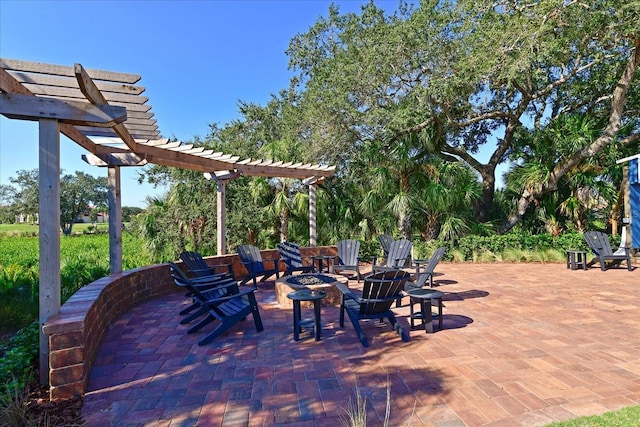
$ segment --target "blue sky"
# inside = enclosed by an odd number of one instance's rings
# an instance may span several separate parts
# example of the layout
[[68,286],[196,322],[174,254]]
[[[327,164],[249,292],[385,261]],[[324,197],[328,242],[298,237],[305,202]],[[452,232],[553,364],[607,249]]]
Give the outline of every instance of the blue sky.
[[[0,57],[70,66],[77,62],[88,68],[139,74],[143,77],[138,84],[147,88],[144,95],[148,97],[163,136],[186,141],[196,136],[206,136],[211,123],[225,124],[239,116],[237,106],[239,100],[265,105],[271,95],[288,86],[291,75],[285,51],[292,37],[307,30],[322,16],[326,16],[331,3],[338,5],[341,12],[358,12],[366,1],[354,0],[222,1],[70,1],[0,0]],[[8,179],[22,169],[30,170],[38,167],[38,133],[37,122],[10,120],[0,116],[0,183],[9,184]],[[122,168],[122,206],[145,206],[145,197],[161,194],[166,190],[138,184],[136,179],[139,168]],[[96,176],[106,176],[106,170],[85,164],[79,157],[86,151],[62,135],[61,140],[61,167],[67,174],[80,170]],[[396,0],[376,0],[377,4],[392,12],[400,2]]]

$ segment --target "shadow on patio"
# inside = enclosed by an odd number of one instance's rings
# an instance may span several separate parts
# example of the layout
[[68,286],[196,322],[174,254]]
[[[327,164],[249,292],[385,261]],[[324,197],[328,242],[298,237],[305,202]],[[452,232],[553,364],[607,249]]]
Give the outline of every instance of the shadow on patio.
[[[365,332],[371,343],[367,350],[361,346],[350,323],[339,329],[337,307],[322,307],[322,340],[316,343],[308,332],[297,343],[292,338],[292,310],[280,308],[275,301],[272,281],[261,287],[257,294],[265,329],[257,334],[250,318],[207,346],[196,345],[208,328],[189,336],[177,313],[188,303],[182,292],[144,303],[120,318],[108,332],[93,366],[82,412],[88,425],[216,425],[233,426],[260,425],[337,426],[347,407],[347,398],[354,398],[356,384],[367,400],[369,425],[382,425],[386,403],[387,383],[391,388],[391,425],[540,425],[581,415],[595,414],[640,403],[640,292],[638,272],[625,269],[570,271],[562,264],[463,264],[443,263],[438,266],[440,290],[445,292],[444,330],[428,335],[420,327],[411,331],[411,341],[405,344],[388,325],[365,321]],[[400,323],[408,329],[408,305],[394,309]]]

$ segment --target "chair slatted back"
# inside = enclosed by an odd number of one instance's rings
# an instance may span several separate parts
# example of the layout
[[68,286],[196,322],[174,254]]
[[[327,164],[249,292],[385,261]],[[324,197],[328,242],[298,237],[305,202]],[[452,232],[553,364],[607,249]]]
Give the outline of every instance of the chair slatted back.
[[360,315],[363,316],[379,314],[390,310],[391,306],[396,299],[401,296],[406,282],[410,277],[409,273],[402,270],[388,270],[367,276],[364,280],[364,285],[360,302]]
[[433,285],[433,275],[435,268],[444,255],[446,250],[445,247],[438,247],[434,252],[430,258],[424,270],[420,275],[415,283],[415,287],[424,287],[428,282],[430,287],[434,286]]
[[301,254],[299,245],[291,242],[283,242],[278,245],[278,250],[282,259],[287,265],[289,270],[295,270],[304,267]]
[[389,250],[391,244],[394,240],[395,239],[391,236],[386,234],[382,234],[378,236],[378,240],[380,244],[383,251],[383,256],[385,259],[388,258]]
[[213,268],[209,267],[203,257],[198,252],[190,251],[182,251],[179,256],[188,269],[196,276],[204,276],[209,275],[216,274]]
[[598,231],[589,231],[584,233],[585,240],[595,254],[599,256],[607,256],[613,254],[608,235],[602,232]]
[[251,275],[259,275],[265,271],[265,268],[260,251],[256,246],[250,245],[242,245],[237,248],[237,252],[242,262]]
[[396,268],[400,268],[406,265],[406,263],[411,259],[412,242],[406,239],[400,239],[392,242],[389,248],[389,253],[387,257],[385,267]]
[[359,262],[359,253],[361,244],[359,240],[345,239],[347,240],[342,240],[337,243],[338,263],[340,265],[353,266],[357,266]]

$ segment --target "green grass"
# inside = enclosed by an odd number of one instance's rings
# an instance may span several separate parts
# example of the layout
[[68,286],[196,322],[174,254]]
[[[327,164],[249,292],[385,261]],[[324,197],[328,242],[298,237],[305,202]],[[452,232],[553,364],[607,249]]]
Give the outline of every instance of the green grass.
[[613,426],[618,427],[636,427],[640,426],[640,405],[621,409],[616,411],[610,412],[597,416],[591,416],[581,417],[561,422],[557,422],[547,425],[547,427],[609,427]]
[[[34,224],[0,224],[0,235],[11,236],[34,236],[38,235],[39,226]],[[77,223],[73,225],[72,233],[75,234],[94,233],[95,231],[93,224],[89,223]],[[97,232],[108,232],[108,223],[97,223]]]

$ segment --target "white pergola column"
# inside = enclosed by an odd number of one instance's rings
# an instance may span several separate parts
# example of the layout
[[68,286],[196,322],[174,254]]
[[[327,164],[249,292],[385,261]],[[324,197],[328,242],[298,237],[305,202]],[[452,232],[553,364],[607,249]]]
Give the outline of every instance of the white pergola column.
[[217,255],[224,255],[226,252],[226,180],[217,180]]
[[39,307],[40,383],[44,385],[49,384],[49,346],[48,337],[42,333],[42,327],[49,318],[59,313],[61,302],[60,276],[60,144],[59,121],[51,119],[39,119],[39,254],[40,258],[39,267]]
[[317,244],[317,230],[316,203],[317,199],[316,192],[316,183],[309,184],[309,226],[310,246],[315,247]]
[[109,261],[111,274],[122,272],[122,236],[121,189],[121,175],[119,166],[108,166],[108,194],[109,216]]

